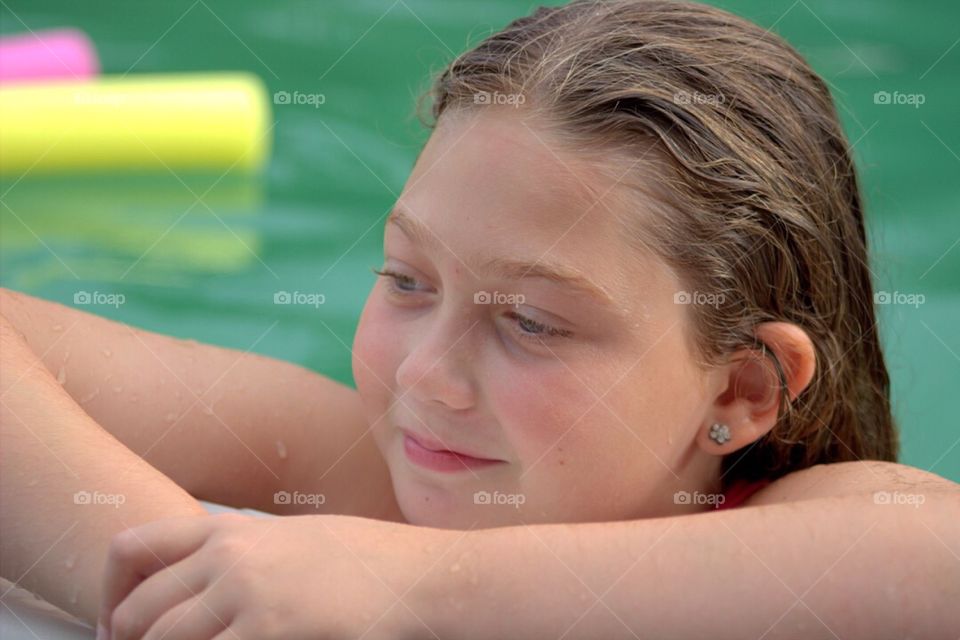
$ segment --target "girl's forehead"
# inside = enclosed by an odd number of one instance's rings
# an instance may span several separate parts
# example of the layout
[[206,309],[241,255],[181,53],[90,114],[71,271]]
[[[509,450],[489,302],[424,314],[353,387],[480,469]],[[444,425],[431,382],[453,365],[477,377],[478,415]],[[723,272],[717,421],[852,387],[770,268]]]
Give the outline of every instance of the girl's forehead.
[[[438,248],[437,256],[451,253],[469,264],[502,256],[563,265],[589,279],[627,310],[650,305],[649,296],[673,292],[673,281],[653,256],[640,254],[625,238],[623,220],[625,203],[639,204],[625,195],[627,187],[565,150],[552,148],[550,134],[510,114],[495,118],[481,114],[436,131],[423,152],[396,206],[426,230],[420,235]],[[400,233],[395,224],[388,224],[388,233]]]
[[523,220],[537,230],[552,232],[558,227],[568,229],[576,225],[597,229],[613,221],[609,211],[618,201],[618,184],[609,175],[557,144],[554,134],[518,110],[496,108],[458,116],[437,129],[429,140],[410,177],[403,197],[412,203],[423,200],[445,200],[452,203],[458,211],[474,214],[483,211],[493,215],[499,212],[512,216],[524,213]]

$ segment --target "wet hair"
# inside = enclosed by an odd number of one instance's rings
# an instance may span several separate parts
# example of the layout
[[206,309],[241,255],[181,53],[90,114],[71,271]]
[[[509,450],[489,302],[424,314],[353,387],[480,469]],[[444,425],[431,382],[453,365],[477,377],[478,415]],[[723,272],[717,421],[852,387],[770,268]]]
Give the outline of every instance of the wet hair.
[[[690,304],[691,341],[702,365],[719,364],[740,348],[756,349],[773,360],[780,377],[781,404],[778,422],[768,434],[723,459],[723,485],[739,480],[772,479],[816,464],[861,459],[896,460],[898,439],[890,408],[888,375],[877,331],[861,196],[852,157],[827,86],[798,53],[780,37],[730,13],[700,4],[659,0],[577,0],[563,6],[539,8],[479,42],[440,71],[425,99],[430,106],[426,125],[437,126],[446,115],[484,108],[519,108],[536,115],[576,155],[607,165],[638,197],[634,212],[623,221],[625,233],[641,250],[651,250],[674,270],[686,290],[710,295],[711,304]],[[815,347],[816,368],[812,382],[791,403],[777,357],[754,337],[756,324],[769,321],[791,322],[805,330]]]

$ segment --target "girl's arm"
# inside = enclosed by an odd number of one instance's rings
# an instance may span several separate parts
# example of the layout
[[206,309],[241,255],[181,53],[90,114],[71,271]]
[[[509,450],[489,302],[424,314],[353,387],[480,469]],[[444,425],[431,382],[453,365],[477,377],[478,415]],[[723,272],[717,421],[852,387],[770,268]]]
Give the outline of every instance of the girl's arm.
[[953,638],[960,629],[960,492],[955,484],[900,465],[892,465],[914,478],[902,484],[880,484],[873,489],[888,492],[876,498],[873,491],[795,501],[676,517],[612,523],[525,526],[476,531],[451,549],[425,579],[429,609],[420,613],[434,634],[468,640],[512,637],[577,639],[684,638]]
[[[323,493],[327,501],[318,508],[307,504],[308,513],[341,513],[395,520],[399,517],[386,465],[368,431],[357,392],[328,378],[295,365],[248,352],[216,347],[138,329],[69,307],[0,288],[0,310],[21,333],[47,369],[86,412],[117,439],[194,496],[214,502],[290,515],[305,506],[274,504],[275,491]],[[250,349],[256,348],[256,339],[251,339]]]
[[92,622],[98,609],[102,578],[110,537],[129,526],[168,517],[205,514],[203,508],[186,492],[134,454],[93,421],[61,387],[39,361],[14,327],[0,314],[0,506],[0,574],[67,611]]
[[[763,499],[788,501],[699,514],[624,522],[538,525],[457,531],[338,516],[309,516],[263,519],[240,516],[168,519],[149,523],[114,536],[105,577],[104,597],[99,620],[115,640],[168,637],[221,638],[456,638],[460,640],[518,638],[527,640],[651,638],[770,639],[956,638],[960,623],[960,496],[955,484],[900,464],[864,462],[822,465],[803,472],[803,482],[773,483]],[[814,496],[832,486],[834,495],[808,498],[794,490],[805,485]]]

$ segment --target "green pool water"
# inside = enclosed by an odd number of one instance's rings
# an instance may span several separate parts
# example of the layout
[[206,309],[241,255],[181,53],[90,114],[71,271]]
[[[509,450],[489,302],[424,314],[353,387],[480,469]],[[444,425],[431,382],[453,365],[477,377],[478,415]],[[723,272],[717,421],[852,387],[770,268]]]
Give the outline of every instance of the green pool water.
[[[64,26],[79,26],[95,39],[106,74],[243,70],[260,75],[270,92],[323,93],[324,105],[274,105],[272,159],[260,178],[182,175],[4,179],[0,185],[0,281],[5,286],[71,305],[78,291],[123,294],[123,305],[86,307],[105,316],[148,329],[292,360],[352,385],[349,347],[360,312],[381,258],[382,220],[403,185],[426,134],[412,114],[415,97],[426,87],[430,74],[472,42],[537,6],[530,2],[432,0],[323,2],[255,2],[248,0],[171,0],[160,2],[7,1],[0,8],[0,32],[6,34]],[[719,5],[780,32],[801,51],[832,86],[857,157],[867,200],[877,290],[924,296],[922,304],[880,305],[880,320],[894,386],[895,413],[902,427],[902,461],[960,481],[960,422],[955,403],[960,380],[960,134],[956,118],[960,96],[960,5],[952,2],[769,0],[724,2]],[[324,292],[322,307],[273,305],[276,291]],[[921,106],[875,103],[876,92],[924,95]]]

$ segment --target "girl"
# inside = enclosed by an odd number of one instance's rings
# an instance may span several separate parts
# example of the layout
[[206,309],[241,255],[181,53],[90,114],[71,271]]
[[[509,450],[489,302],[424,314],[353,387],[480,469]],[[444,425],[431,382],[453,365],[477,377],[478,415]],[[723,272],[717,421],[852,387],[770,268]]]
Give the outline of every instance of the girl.
[[[723,11],[699,5],[639,0],[580,0],[519,19],[456,59],[439,77],[432,93],[435,128],[385,225],[384,263],[360,319],[352,351],[356,392],[303,369],[262,357],[170,339],[7,291],[4,302],[4,464],[18,488],[4,490],[4,565],[45,597],[100,624],[100,637],[125,638],[817,638],[946,637],[958,631],[960,507],[956,484],[898,463],[886,369],[876,329],[860,193],[851,157],[826,86],[783,40]],[[206,516],[193,498],[256,508],[291,517]],[[78,491],[125,499],[93,516],[66,498]],[[77,406],[109,375],[140,398],[135,405],[102,393]],[[64,579],[64,561],[83,551]],[[85,587],[74,603],[68,594],[75,583]]]

